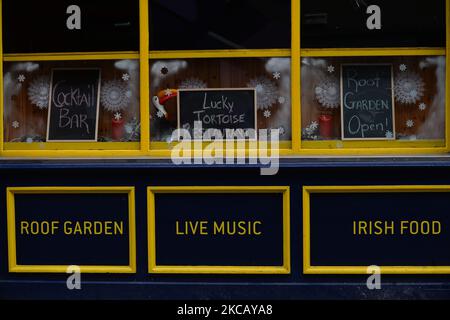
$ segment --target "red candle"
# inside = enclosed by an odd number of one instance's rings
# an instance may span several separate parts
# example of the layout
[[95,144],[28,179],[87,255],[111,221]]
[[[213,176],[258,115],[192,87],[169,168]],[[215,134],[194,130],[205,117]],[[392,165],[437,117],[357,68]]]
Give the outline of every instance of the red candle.
[[118,141],[122,139],[124,134],[124,120],[122,119],[118,119],[113,118],[112,121],[112,139],[116,141]]
[[330,115],[321,115],[319,118],[319,128],[320,136],[325,139],[328,139],[333,137],[333,121],[332,123],[333,117]]

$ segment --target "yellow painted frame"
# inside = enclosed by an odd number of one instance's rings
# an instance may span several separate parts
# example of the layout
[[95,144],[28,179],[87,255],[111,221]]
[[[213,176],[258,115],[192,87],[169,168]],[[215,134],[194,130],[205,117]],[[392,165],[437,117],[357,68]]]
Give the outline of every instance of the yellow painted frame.
[[[311,266],[311,240],[310,217],[311,213],[310,202],[310,194],[315,193],[396,193],[406,192],[423,193],[443,192],[450,193],[450,185],[413,185],[409,186],[395,185],[390,186],[303,186],[303,274],[367,274],[367,266]],[[381,274],[450,274],[450,266],[380,266]]]
[[[148,272],[158,274],[290,274],[291,270],[290,261],[290,188],[286,186],[210,186],[206,187],[190,186],[177,186],[173,187],[147,187],[148,207],[148,255],[149,259]],[[155,220],[156,216],[155,195],[161,193],[166,194],[189,193],[193,194],[212,193],[221,193],[225,194],[230,193],[262,193],[281,193],[283,196],[283,266],[165,266],[157,265],[156,258],[156,233]]]
[[[157,59],[198,58],[277,57],[291,57],[291,125],[292,141],[280,141],[279,156],[364,156],[397,155],[441,154],[450,152],[450,89],[446,93],[446,140],[432,141],[359,141],[345,142],[340,140],[334,141],[301,141],[301,57],[371,56],[411,56],[446,55],[446,82],[450,84],[450,0],[446,0],[446,48],[350,48],[302,49],[300,45],[301,25],[300,0],[291,0],[291,49],[269,49],[195,50],[167,51],[149,51],[149,0],[139,0],[140,14],[140,52],[87,52],[32,54],[3,54],[1,43],[2,31],[0,25],[0,59],[5,62],[12,61],[100,60],[117,59],[140,59],[140,104],[141,138],[140,142],[130,143],[111,142],[107,143],[65,143],[57,144],[37,143],[25,144],[4,142],[3,131],[4,122],[0,120],[0,156],[14,158],[88,158],[171,157],[171,146],[163,142],[150,141],[150,98],[148,94],[150,86],[149,61]],[[0,79],[0,119],[3,119],[3,79]],[[245,154],[254,154],[254,150],[250,150],[246,147]],[[0,74],[4,73],[1,64]]]
[[7,219],[8,241],[8,250],[9,272],[20,273],[66,273],[68,266],[62,265],[18,265],[17,260],[15,208],[15,194],[88,194],[121,193],[128,194],[128,208],[129,238],[129,265],[125,266],[79,266],[82,273],[136,273],[136,237],[135,214],[135,187],[8,187],[6,192],[7,200]]

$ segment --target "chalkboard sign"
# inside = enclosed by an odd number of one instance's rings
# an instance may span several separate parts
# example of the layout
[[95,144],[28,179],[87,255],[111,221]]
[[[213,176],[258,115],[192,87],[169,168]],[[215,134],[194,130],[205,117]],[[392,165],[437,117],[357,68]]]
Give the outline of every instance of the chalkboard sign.
[[394,111],[393,86],[392,65],[380,64],[346,64],[341,66],[341,114],[342,140],[366,140],[370,139],[383,140],[390,140],[395,139],[395,126]]
[[50,97],[47,128],[47,141],[97,141],[98,123],[100,81],[101,73],[100,69],[53,69],[50,92]]
[[[198,134],[194,129],[194,122],[201,122],[203,132],[209,129],[217,129],[222,133],[223,139],[226,139],[226,129],[235,130],[236,138],[249,139],[256,139],[256,132],[257,128],[256,117],[256,90],[247,88],[243,89],[234,89],[181,89],[178,93],[178,128],[182,129],[186,129],[190,131],[192,139],[199,139]],[[246,130],[252,129],[255,131],[249,136],[245,136]]]

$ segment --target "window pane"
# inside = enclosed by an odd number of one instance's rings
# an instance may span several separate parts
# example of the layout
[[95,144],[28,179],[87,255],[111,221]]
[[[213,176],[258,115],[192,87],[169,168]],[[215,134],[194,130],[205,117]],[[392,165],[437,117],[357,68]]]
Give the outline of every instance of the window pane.
[[[385,47],[445,47],[445,0],[424,1],[420,0],[349,0],[345,1],[327,0],[301,0],[301,47],[306,48]],[[367,20],[373,15],[366,13],[369,5],[377,5],[380,10],[380,23],[381,29],[368,29]],[[373,24],[377,20],[368,20]]]
[[[133,0],[125,2],[119,2],[100,0],[82,0],[76,1],[60,0],[56,1],[52,0],[33,1],[25,0],[5,0],[3,4],[3,36],[5,53],[31,53],[56,52],[139,51],[139,4],[137,0]],[[78,8],[70,7],[75,4],[79,7],[79,30],[78,28],[76,16]]]
[[[92,132],[94,127],[85,119],[83,106],[91,102],[95,107],[99,106],[98,118],[92,121],[98,122],[98,129],[97,142],[127,142],[140,141],[139,85],[139,62],[135,60],[109,60],[105,61],[18,62],[9,62],[4,64],[4,142],[46,142],[48,114],[50,99],[54,105],[61,106],[61,113],[55,108],[56,115],[60,119],[52,120],[54,125],[65,130]],[[92,88],[84,92],[83,85],[79,83],[75,85],[70,84],[77,72],[83,72],[83,70],[100,70],[100,79],[92,79],[100,82],[100,90],[96,91]],[[55,70],[59,72],[56,80]]]
[[[229,58],[225,59],[193,59],[171,60],[159,60],[151,61],[151,95],[152,99],[151,116],[151,141],[172,141],[172,131],[178,128],[177,97],[180,89],[190,90],[220,88],[250,88],[256,90],[256,116],[258,129],[280,129],[280,140],[291,140],[291,109],[290,94],[291,90],[290,73],[290,58]],[[223,113],[235,115],[240,112],[238,102],[231,113],[226,109]],[[184,128],[190,130],[193,128]]]
[[250,49],[273,48],[290,48],[291,21],[290,12],[290,0],[150,0],[150,50],[191,50],[214,49],[233,49],[246,48]]
[[[445,138],[445,56],[433,57],[350,57],[328,58],[303,58],[301,71],[302,83],[302,140],[338,140],[342,139],[341,122],[348,127],[359,140],[367,140],[378,133],[379,139],[392,139],[409,141],[420,140],[439,140]],[[388,122],[393,118],[378,120],[377,112],[382,116],[391,110],[391,100],[393,103],[395,130],[391,130]],[[345,121],[341,121],[342,103],[346,106],[343,111],[348,115]],[[381,71],[387,66],[391,68],[392,72]],[[343,75],[341,70],[347,70],[347,74]],[[367,71],[370,66],[373,71]]]

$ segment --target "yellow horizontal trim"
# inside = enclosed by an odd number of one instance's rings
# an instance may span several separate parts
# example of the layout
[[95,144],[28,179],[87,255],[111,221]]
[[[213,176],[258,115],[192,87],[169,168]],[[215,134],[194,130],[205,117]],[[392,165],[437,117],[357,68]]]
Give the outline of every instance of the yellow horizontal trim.
[[151,273],[166,274],[289,274],[290,270],[282,266],[278,267],[262,266],[199,266],[156,266],[151,269]]
[[421,140],[409,141],[405,140],[383,141],[353,141],[331,140],[311,141],[307,140],[301,142],[302,148],[309,149],[329,149],[362,148],[385,148],[383,149],[392,148],[436,148],[445,147],[445,140]]
[[7,62],[22,61],[49,61],[82,60],[111,60],[134,59],[139,59],[139,52],[88,52],[84,53],[80,52],[72,52],[68,53],[42,53],[20,54],[3,54],[3,60]]
[[[9,272],[20,273],[66,273],[68,266],[48,266],[44,265],[42,266],[38,265],[32,266],[17,265],[9,268]],[[132,267],[114,266],[80,266],[80,273],[113,273],[117,274],[128,273],[135,273],[135,271]]]
[[96,266],[87,266],[83,265],[79,266],[81,273],[136,273],[136,237],[135,214],[135,188],[126,186],[106,187],[87,187],[81,186],[75,187],[60,186],[56,187],[8,187],[6,191],[7,195],[7,210],[8,254],[9,272],[24,273],[66,273],[68,265],[17,265],[17,258],[16,232],[15,205],[15,194],[101,194],[122,193],[128,195],[128,212],[129,234],[129,242],[128,246],[129,252],[129,265],[125,266],[115,265],[106,266],[102,265]]
[[35,142],[31,143],[21,142],[8,142],[4,144],[5,151],[12,150],[23,150],[21,151],[30,150],[62,150],[66,151],[73,150],[140,150],[140,142],[76,142],[56,143]]
[[285,186],[171,186],[169,187],[147,187],[148,191],[152,193],[203,193],[281,193],[289,191],[289,187]]
[[391,193],[402,192],[450,192],[450,185],[368,185],[362,186],[306,186],[303,188],[305,192],[312,193],[368,193],[366,192],[374,193],[393,192]]
[[304,57],[338,57],[379,56],[435,56],[446,55],[446,48],[330,48],[328,49],[301,49],[300,55]]
[[250,50],[244,49],[235,49],[231,50],[188,50],[166,51],[150,51],[149,54],[150,59],[177,59],[200,58],[228,58],[251,57],[290,57],[291,53],[291,49],[254,49]]
[[[415,193],[422,192],[430,193],[435,192],[450,192],[450,185],[366,185],[362,186],[304,186],[302,198],[303,200],[303,274],[367,274],[368,266],[311,266],[311,228],[310,223],[311,219],[310,194],[317,193],[390,193],[411,192]],[[379,266],[381,274],[450,274],[450,266]]]
[[[380,266],[380,273],[383,274],[450,274],[450,266],[438,266],[440,267],[428,266]],[[368,267],[362,266],[334,266],[330,267],[310,267],[305,269],[304,272],[306,274],[367,274]]]
[[[290,186],[171,186],[169,187],[147,187],[148,209],[147,213],[148,233],[148,273],[154,273],[193,274],[290,274],[291,270],[290,229]],[[156,256],[156,213],[155,194],[170,193],[174,194],[178,193],[187,194],[216,193],[220,193],[224,194],[229,193],[281,193],[283,196],[283,209],[282,213],[283,233],[283,266],[163,266],[157,265]]]

